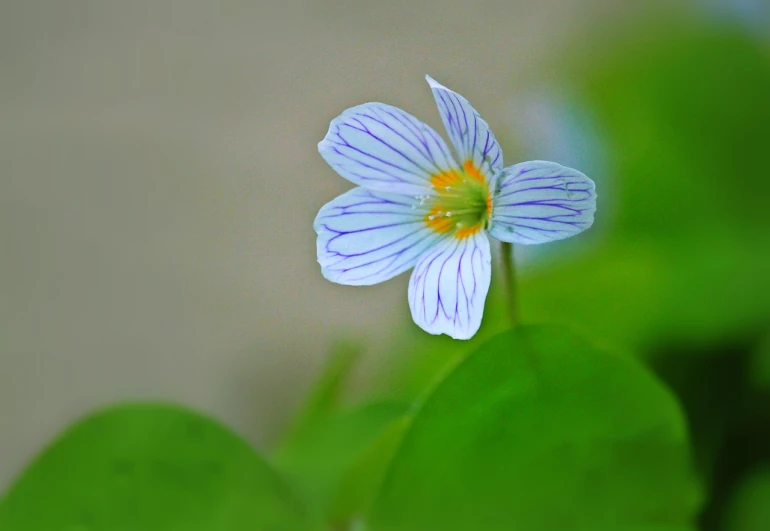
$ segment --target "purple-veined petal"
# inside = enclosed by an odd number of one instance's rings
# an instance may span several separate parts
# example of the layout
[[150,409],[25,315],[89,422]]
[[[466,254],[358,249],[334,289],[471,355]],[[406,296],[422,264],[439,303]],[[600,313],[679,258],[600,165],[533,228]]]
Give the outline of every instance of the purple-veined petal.
[[487,123],[464,97],[441,85],[430,77],[426,76],[433,93],[443,122],[461,164],[472,161],[474,166],[489,178],[495,173],[503,168],[503,158],[501,149]]
[[374,191],[359,187],[347,192],[322,207],[314,222],[314,228],[317,234],[317,255],[324,277],[334,282],[350,285],[371,285],[387,280],[413,267],[419,257],[439,241],[448,237],[431,230],[425,221],[426,209],[413,197]]
[[411,276],[408,295],[412,316],[416,324],[431,334],[446,334],[455,339],[469,339],[477,332],[482,320],[484,305],[491,279],[491,260],[489,239],[482,230],[464,239],[448,238],[442,240],[419,259]]
[[498,240],[522,244],[538,244],[562,239],[578,234],[592,225],[596,204],[595,186],[593,181],[579,171],[552,162],[530,161],[506,168],[496,179],[489,233]]
[[405,111],[383,103],[368,103],[348,109],[332,121],[325,137],[318,145],[319,152],[331,167],[343,177],[360,186],[374,190],[411,195],[426,195],[431,193],[430,177],[449,171],[457,166],[446,143],[434,130]]

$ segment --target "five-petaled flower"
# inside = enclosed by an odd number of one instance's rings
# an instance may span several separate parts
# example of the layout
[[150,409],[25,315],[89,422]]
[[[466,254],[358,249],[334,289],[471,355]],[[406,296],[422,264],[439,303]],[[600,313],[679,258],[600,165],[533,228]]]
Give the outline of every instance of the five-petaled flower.
[[401,109],[380,103],[367,103],[349,109],[333,120],[318,148],[325,161],[342,176],[358,186],[323,206],[315,220],[318,260],[325,278],[343,285],[369,285],[382,282],[414,267],[408,287],[408,299],[414,321],[429,334],[447,334],[459,340],[473,337],[480,325],[491,276],[490,244],[486,234],[505,242],[536,244],[567,238],[589,228],[593,221],[596,196],[594,182],[581,173],[552,162],[531,161],[504,168],[501,149],[487,124],[465,98],[426,76],[454,149],[454,156],[437,132]]

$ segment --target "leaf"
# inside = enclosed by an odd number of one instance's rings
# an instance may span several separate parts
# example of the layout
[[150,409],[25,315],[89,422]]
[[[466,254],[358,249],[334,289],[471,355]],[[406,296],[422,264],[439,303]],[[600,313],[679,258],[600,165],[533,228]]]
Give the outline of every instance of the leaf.
[[587,531],[697,531],[696,527],[692,526],[680,526],[658,525],[647,525],[643,526],[622,527],[594,528],[588,528]]
[[[760,95],[770,93],[770,56],[765,42],[734,26],[705,23],[700,18],[674,17],[641,19],[621,32],[594,31],[595,39],[586,40],[560,56],[553,68],[561,72],[560,87],[532,87],[536,95],[569,93],[568,100],[555,104],[541,98],[539,120],[521,133],[543,136],[542,148],[521,154],[524,160],[548,156],[541,149],[550,149],[557,161],[580,146],[581,159],[601,162],[583,169],[597,180],[598,206],[594,228],[568,242],[585,251],[574,263],[559,255],[559,244],[518,250],[538,255],[533,277],[522,277],[522,316],[524,320],[566,322],[583,327],[598,337],[635,352],[650,350],[665,342],[690,345],[727,343],[740,336],[752,337],[765,328],[770,310],[770,248],[770,210],[765,203],[770,191],[766,155],[766,125],[770,119],[770,99]],[[562,263],[550,268],[543,264],[546,252]],[[588,125],[574,128],[576,116],[587,116]],[[601,141],[586,143],[586,136],[595,133]]]
[[370,445],[366,448],[341,479],[339,487],[330,509],[329,514],[333,521],[344,522],[367,511],[377,492],[386,473],[392,459],[409,425],[411,418],[405,415],[391,422]]
[[311,390],[302,407],[284,437],[282,444],[290,444],[294,438],[301,437],[304,430],[312,430],[316,423],[323,422],[324,418],[332,413],[338,405],[346,382],[354,366],[360,358],[362,351],[361,346],[353,342],[339,341],[331,350],[322,374]]
[[[408,409],[408,405],[397,402],[376,402],[361,406],[349,411],[336,412],[303,432],[288,444],[278,449],[273,460],[276,466],[304,496],[320,515],[329,516],[344,477],[362,455],[382,434],[395,421],[403,417]],[[338,513],[338,517],[345,516]]]
[[394,334],[387,348],[391,355],[387,361],[388,365],[380,376],[375,395],[394,396],[398,399],[412,403],[425,393],[428,388],[459,363],[470,353],[496,334],[508,329],[510,324],[507,308],[507,297],[504,284],[497,276],[493,275],[488,296],[485,305],[483,321],[477,334],[468,341],[457,341],[445,335],[435,336],[427,334],[422,330],[409,318],[404,327]]
[[[316,516],[343,523],[358,509],[365,492],[361,490],[349,493],[353,496],[348,500],[348,493],[339,493],[344,481],[349,481],[350,468],[356,466],[371,445],[375,445],[388,426],[404,416],[409,406],[404,402],[388,401],[373,402],[350,410],[339,410],[340,396],[351,372],[361,353],[361,347],[354,343],[340,342],[333,349],[323,373],[311,391],[295,422],[273,453],[273,462],[297,490],[302,493]],[[381,478],[362,478],[364,484]]]
[[303,507],[281,479],[246,442],[216,422],[199,414],[175,406],[145,403],[121,405],[101,411],[80,421],[61,436],[28,468],[11,488],[0,506],[0,531],[106,531],[237,530],[293,531],[311,529]]
[[650,246],[639,245],[615,246],[586,257],[538,271],[521,279],[519,285],[522,314],[526,320],[542,321],[567,322],[587,330],[611,344],[636,352],[657,332],[665,297],[664,291],[668,281],[668,271],[665,257]]
[[732,498],[726,510],[725,522],[721,528],[725,531],[765,531],[770,528],[770,466],[766,468],[753,471],[750,475],[739,487]]
[[[752,335],[764,328],[770,309],[770,281],[764,273],[770,266],[770,210],[765,206],[770,187],[767,171],[765,131],[770,115],[770,100],[760,95],[770,92],[770,59],[764,41],[728,25],[718,26],[693,18],[671,18],[664,22],[651,18],[585,61],[564,58],[579,67],[575,81],[584,97],[575,106],[590,110],[607,142],[595,156],[608,160],[608,186],[599,191],[600,203],[596,224],[606,223],[608,251],[629,254],[629,249],[643,247],[651,252],[647,276],[636,273],[633,286],[613,285],[600,291],[573,289],[577,297],[598,300],[596,306],[605,309],[593,317],[618,329],[625,327],[647,346],[662,339],[680,343],[726,342],[742,334]],[[570,286],[583,286],[584,279],[564,275],[551,284],[554,290],[570,290]],[[628,318],[614,319],[613,310],[625,317],[638,307],[637,319],[648,325],[640,329]],[[587,279],[593,287],[598,274]],[[591,318],[587,311],[580,320]],[[654,297],[647,296],[646,285]]]
[[551,531],[685,527],[690,526],[699,494],[691,474],[688,440],[682,414],[676,400],[652,375],[633,360],[600,350],[567,330],[552,326],[522,327],[496,336],[470,355],[437,385],[413,418],[366,520],[370,531],[495,530],[518,529]]
[[768,333],[760,341],[753,354],[751,361],[751,368],[750,372],[751,378],[751,383],[758,388],[762,388],[770,390],[770,333]]
[[770,268],[770,246],[750,246],[711,234],[707,240],[694,239],[679,244],[677,249],[664,250],[659,245],[639,240],[632,243],[612,245],[588,257],[541,270],[520,280],[522,314],[526,320],[537,322],[548,321],[567,322],[593,333],[612,344],[637,353],[656,347],[663,341],[684,344],[714,344],[742,335],[752,336],[765,327],[770,310],[770,283],[762,273]]

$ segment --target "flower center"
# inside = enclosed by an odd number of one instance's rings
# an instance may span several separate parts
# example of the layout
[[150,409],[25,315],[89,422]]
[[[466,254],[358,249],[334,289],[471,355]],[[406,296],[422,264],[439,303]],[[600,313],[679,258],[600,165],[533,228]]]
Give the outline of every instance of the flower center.
[[426,199],[430,211],[424,218],[428,226],[438,233],[452,233],[458,239],[466,238],[476,233],[486,227],[492,210],[492,203],[488,185],[484,176],[475,166],[472,161],[468,160],[463,165],[462,169],[449,171],[434,175],[431,182],[438,194]]

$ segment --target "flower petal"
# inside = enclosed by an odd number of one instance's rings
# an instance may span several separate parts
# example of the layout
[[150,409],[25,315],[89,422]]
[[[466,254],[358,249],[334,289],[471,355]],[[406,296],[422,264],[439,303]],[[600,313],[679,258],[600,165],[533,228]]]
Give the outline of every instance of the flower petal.
[[345,178],[358,185],[374,190],[412,195],[425,195],[431,193],[430,177],[441,174],[457,167],[448,147],[441,137],[430,127],[403,110],[381,103],[368,103],[348,109],[332,121],[326,136],[318,145],[319,152],[331,167]]
[[579,171],[551,162],[531,161],[506,168],[498,177],[493,195],[493,203],[489,232],[494,237],[503,241],[524,244],[538,244],[566,238],[578,234],[592,225],[596,204],[595,186],[593,181]]
[[461,163],[472,161],[474,166],[490,177],[496,172],[503,168],[503,160],[502,151],[487,123],[464,97],[443,86],[429,76],[425,76],[432,90],[445,127]]
[[387,280],[413,267],[419,257],[429,248],[448,236],[439,234],[428,227],[425,218],[427,211],[412,197],[375,191],[359,187],[349,191],[322,207],[314,222],[314,228],[317,233],[317,255],[324,277],[334,282],[350,285],[371,285]]
[[485,232],[481,231],[464,239],[450,238],[442,240],[418,260],[410,279],[408,297],[413,319],[421,328],[432,334],[446,334],[456,339],[469,339],[476,333],[481,323],[485,301],[490,284],[491,272],[491,258],[489,241]]

